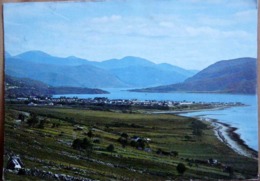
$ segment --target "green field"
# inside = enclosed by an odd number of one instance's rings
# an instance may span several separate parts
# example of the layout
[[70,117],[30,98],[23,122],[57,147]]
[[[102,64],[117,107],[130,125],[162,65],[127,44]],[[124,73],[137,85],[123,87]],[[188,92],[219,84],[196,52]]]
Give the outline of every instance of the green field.
[[[172,115],[153,115],[137,113],[122,113],[107,111],[94,111],[74,108],[34,107],[6,105],[5,140],[5,164],[7,161],[7,155],[13,153],[20,156],[27,169],[36,169],[44,171],[49,171],[54,174],[64,174],[80,178],[87,178],[95,180],[179,180],[200,179],[204,180],[227,179],[244,179],[257,177],[257,160],[245,157],[238,154],[217,139],[210,124],[195,119]],[[28,175],[17,175],[16,173],[6,172],[5,175],[6,180],[50,180],[50,178]],[[91,148],[84,148],[76,149],[72,148],[72,144],[75,139],[84,140],[82,139],[87,138],[92,146]],[[39,122],[33,126],[29,126],[27,122],[30,116],[27,113],[36,114],[39,120],[45,120],[44,126],[39,129]],[[16,121],[20,113],[26,113],[27,117],[24,122],[18,123]],[[182,173],[178,172],[176,168],[179,163],[183,163],[187,169]],[[206,162],[210,158],[218,161],[218,164],[210,164]],[[134,136],[138,136],[143,140],[136,142],[130,140]],[[108,145],[113,145],[113,149],[108,149]],[[230,167],[229,171],[224,167]],[[88,134],[91,129],[92,135]],[[122,140],[125,141],[123,145]]]

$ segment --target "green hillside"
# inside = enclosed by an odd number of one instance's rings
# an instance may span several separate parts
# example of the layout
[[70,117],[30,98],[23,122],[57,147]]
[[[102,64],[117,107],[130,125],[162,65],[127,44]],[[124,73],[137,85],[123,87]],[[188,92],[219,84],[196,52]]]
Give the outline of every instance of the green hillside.
[[[6,109],[5,138],[5,159],[7,162],[7,155],[12,153],[20,156],[25,165],[18,176],[16,172],[6,172],[5,175],[6,180],[58,180],[54,177],[72,177],[76,180],[115,180],[185,180],[196,179],[200,180],[223,179],[244,179],[256,177],[257,173],[257,160],[239,155],[227,146],[218,140],[213,131],[212,126],[205,122],[201,122],[193,118],[189,118],[172,115],[158,115],[134,114],[99,111],[92,111],[79,108],[58,108],[34,107],[7,105]],[[24,121],[20,122],[16,121],[20,114],[26,115]],[[210,160],[217,160],[217,163],[211,163]],[[183,165],[184,164],[185,169],[181,169]],[[31,124],[33,119],[35,124]],[[177,167],[181,167],[178,171]]]
[[5,97],[14,98],[20,97],[39,96],[50,96],[56,94],[100,94],[109,93],[106,91],[101,90],[99,89],[82,88],[74,87],[52,87],[39,81],[27,78],[18,78],[7,75],[5,75]]
[[182,83],[162,86],[143,89],[135,90],[132,91],[153,92],[172,92],[176,91],[191,92],[200,92],[223,93],[227,93],[250,94],[256,94],[256,72],[257,67],[255,58],[240,58],[238,59],[220,61],[210,66],[199,72],[190,78],[187,79]]

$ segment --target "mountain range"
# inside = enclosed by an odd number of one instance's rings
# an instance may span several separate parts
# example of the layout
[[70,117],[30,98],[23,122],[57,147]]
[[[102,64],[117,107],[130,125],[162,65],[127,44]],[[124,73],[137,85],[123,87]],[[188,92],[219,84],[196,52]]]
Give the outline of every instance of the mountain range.
[[149,87],[144,89],[136,89],[130,91],[147,92],[172,92],[177,91],[188,92],[231,93],[253,94],[256,93],[256,82],[257,72],[256,59],[247,57],[228,60],[223,60],[215,63],[200,71],[187,70],[176,66],[164,63],[160,64],[156,64],[146,59],[138,57],[128,56],[121,59],[112,59],[99,62],[92,61],[72,56],[64,58],[53,56],[41,51],[29,51],[12,57],[7,51],[5,57],[5,74],[18,78],[32,79],[43,83],[51,87],[68,87],[91,88],[116,88]]
[[255,58],[250,58],[246,57],[242,58],[227,60],[220,61],[214,64],[213,64],[199,72],[193,76],[187,79],[182,83],[168,85],[162,86],[154,87],[143,89],[132,90],[132,91],[145,92],[172,92],[176,91],[191,92],[227,93],[248,94],[256,94],[257,70],[257,63]]
[[41,81],[51,86],[69,86],[78,87],[101,88],[132,87],[142,87],[155,86],[181,82],[196,73],[191,70],[186,70],[179,67],[168,64],[156,64],[148,60],[138,57],[129,56],[121,59],[112,59],[99,62],[91,61],[72,56],[64,58],[53,56],[41,51],[29,51],[18,55],[12,56],[6,52],[5,60],[5,68],[6,74],[20,78],[32,78],[35,80]]

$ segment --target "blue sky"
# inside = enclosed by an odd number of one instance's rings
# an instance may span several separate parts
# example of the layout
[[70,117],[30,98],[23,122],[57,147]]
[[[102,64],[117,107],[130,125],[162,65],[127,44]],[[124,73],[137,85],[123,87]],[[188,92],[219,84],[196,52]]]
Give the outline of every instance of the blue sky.
[[23,52],[31,50],[40,50],[53,55],[62,57],[75,56],[94,61],[101,61],[113,58],[121,58],[127,56],[136,56],[148,59],[156,63],[168,63],[188,69],[202,69],[215,62],[221,60],[243,57],[256,57],[257,17],[256,0],[106,0],[108,1],[85,2],[62,2],[40,3],[5,3],[4,8],[5,48],[11,55],[16,55]]

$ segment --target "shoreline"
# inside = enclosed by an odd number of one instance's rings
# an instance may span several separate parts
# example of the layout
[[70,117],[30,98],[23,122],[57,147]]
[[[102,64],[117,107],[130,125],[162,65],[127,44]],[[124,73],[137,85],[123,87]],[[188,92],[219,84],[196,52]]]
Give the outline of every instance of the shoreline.
[[[234,127],[230,124],[224,123],[216,119],[208,118],[204,118],[199,116],[195,116],[192,118],[195,118],[201,121],[206,121],[210,123],[213,127],[214,132],[218,139],[229,147],[237,153],[244,156],[258,160],[258,152],[255,150],[249,147],[236,131],[239,128]],[[152,114],[176,114],[176,115],[194,112],[206,111],[219,110],[231,107],[229,106],[223,106],[221,107],[209,109],[188,110],[178,111],[164,111],[152,112]],[[187,117],[191,117],[189,116],[184,116]],[[179,115],[182,116],[184,115]]]
[[198,120],[202,121],[206,121],[210,123],[213,127],[214,132],[218,139],[229,147],[237,153],[244,156],[258,160],[258,152],[255,150],[249,147],[245,142],[240,136],[239,134],[235,132],[238,128],[234,127],[233,127],[229,124],[221,122],[219,120],[207,118],[196,117]]
[[[195,112],[208,111],[221,110],[232,107],[234,106],[221,106],[219,107],[212,108],[200,109],[187,110],[173,111],[170,110],[166,111],[150,111],[149,113],[149,111],[146,113],[155,114],[176,114],[176,115]],[[246,106],[248,105],[244,105],[242,106]]]
[[249,147],[245,142],[240,136],[239,134],[235,132],[238,128],[232,126],[228,124],[220,122],[220,121],[212,119],[213,120],[209,120],[214,127],[215,136],[216,134],[218,138],[218,139],[228,146],[236,152],[241,155],[243,155],[247,157],[252,158],[257,160],[258,156],[258,152],[255,150]]

